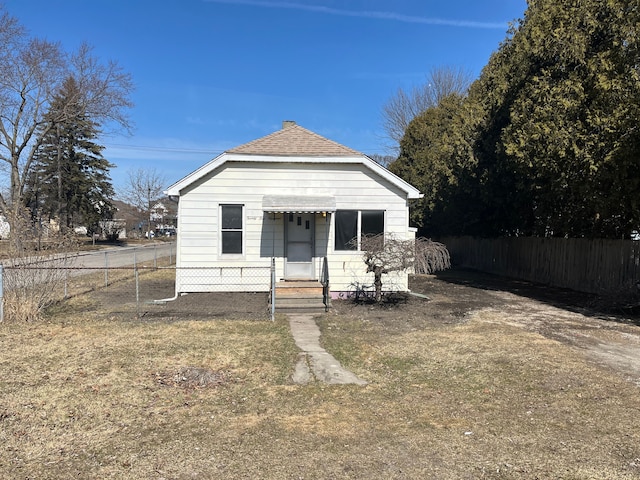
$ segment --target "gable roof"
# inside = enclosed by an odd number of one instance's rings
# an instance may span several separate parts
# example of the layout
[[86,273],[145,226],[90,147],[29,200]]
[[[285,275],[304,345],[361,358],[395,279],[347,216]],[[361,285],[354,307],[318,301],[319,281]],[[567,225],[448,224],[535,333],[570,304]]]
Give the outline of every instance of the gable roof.
[[172,185],[164,193],[169,196],[174,197],[180,196],[181,191],[228,162],[287,163],[359,164],[363,165],[407,194],[408,199],[422,198],[422,194],[417,189],[364,154],[326,138],[297,125],[293,122],[285,121],[281,130],[226,151]]
[[285,122],[283,129],[229,150],[226,152],[239,154],[258,155],[299,156],[345,156],[362,155],[361,153],[324,137],[295,124],[289,124]]

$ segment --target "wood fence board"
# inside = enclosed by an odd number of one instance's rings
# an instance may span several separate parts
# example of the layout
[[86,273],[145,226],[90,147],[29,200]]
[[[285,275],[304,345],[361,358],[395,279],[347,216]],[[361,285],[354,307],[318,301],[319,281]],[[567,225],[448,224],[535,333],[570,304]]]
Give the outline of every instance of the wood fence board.
[[584,292],[599,293],[637,294],[640,277],[640,241],[623,240],[516,237],[489,239],[483,239],[468,237],[451,237],[438,240],[447,246],[454,265],[485,271],[491,273]]

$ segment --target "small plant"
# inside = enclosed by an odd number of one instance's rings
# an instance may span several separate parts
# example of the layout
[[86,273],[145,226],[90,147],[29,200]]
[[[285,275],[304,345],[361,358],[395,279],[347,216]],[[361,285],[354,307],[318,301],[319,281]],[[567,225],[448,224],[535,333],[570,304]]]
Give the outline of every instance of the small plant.
[[373,285],[368,285],[355,281],[350,284],[348,291],[341,294],[341,297],[347,299],[354,301],[356,303],[371,303],[374,299],[374,294]]

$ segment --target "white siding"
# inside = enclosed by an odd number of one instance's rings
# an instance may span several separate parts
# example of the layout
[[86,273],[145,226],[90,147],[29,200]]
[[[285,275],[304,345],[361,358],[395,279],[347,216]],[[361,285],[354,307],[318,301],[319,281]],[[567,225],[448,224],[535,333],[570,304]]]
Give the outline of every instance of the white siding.
[[[213,286],[220,278],[214,269],[222,267],[269,268],[272,256],[276,257],[276,279],[284,277],[284,214],[262,213],[262,199],[264,195],[310,195],[335,197],[337,210],[385,210],[385,230],[402,238],[412,238],[413,234],[408,228],[408,209],[406,193],[362,165],[356,164],[324,164],[227,162],[218,169],[180,193],[178,221],[178,291],[212,291],[219,288]],[[316,214],[315,233],[316,270],[319,278],[322,257],[328,256],[332,291],[347,290],[354,281],[372,283],[371,275],[365,275],[365,267],[359,252],[334,252],[333,215]],[[244,253],[240,256],[226,256],[219,253],[219,208],[221,204],[244,204]],[[236,275],[231,289],[264,290],[246,276]],[[385,280],[385,286],[404,291],[407,287],[406,274],[402,274]],[[255,274],[262,281],[262,274]]]

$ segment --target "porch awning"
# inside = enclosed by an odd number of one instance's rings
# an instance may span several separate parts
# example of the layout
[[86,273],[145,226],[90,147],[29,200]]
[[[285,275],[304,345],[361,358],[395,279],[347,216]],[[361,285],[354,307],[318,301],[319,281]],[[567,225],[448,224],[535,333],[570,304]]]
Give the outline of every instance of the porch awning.
[[313,196],[295,195],[291,196],[271,195],[267,195],[263,197],[262,206],[264,212],[275,213],[330,213],[336,211],[335,197],[331,196]]

